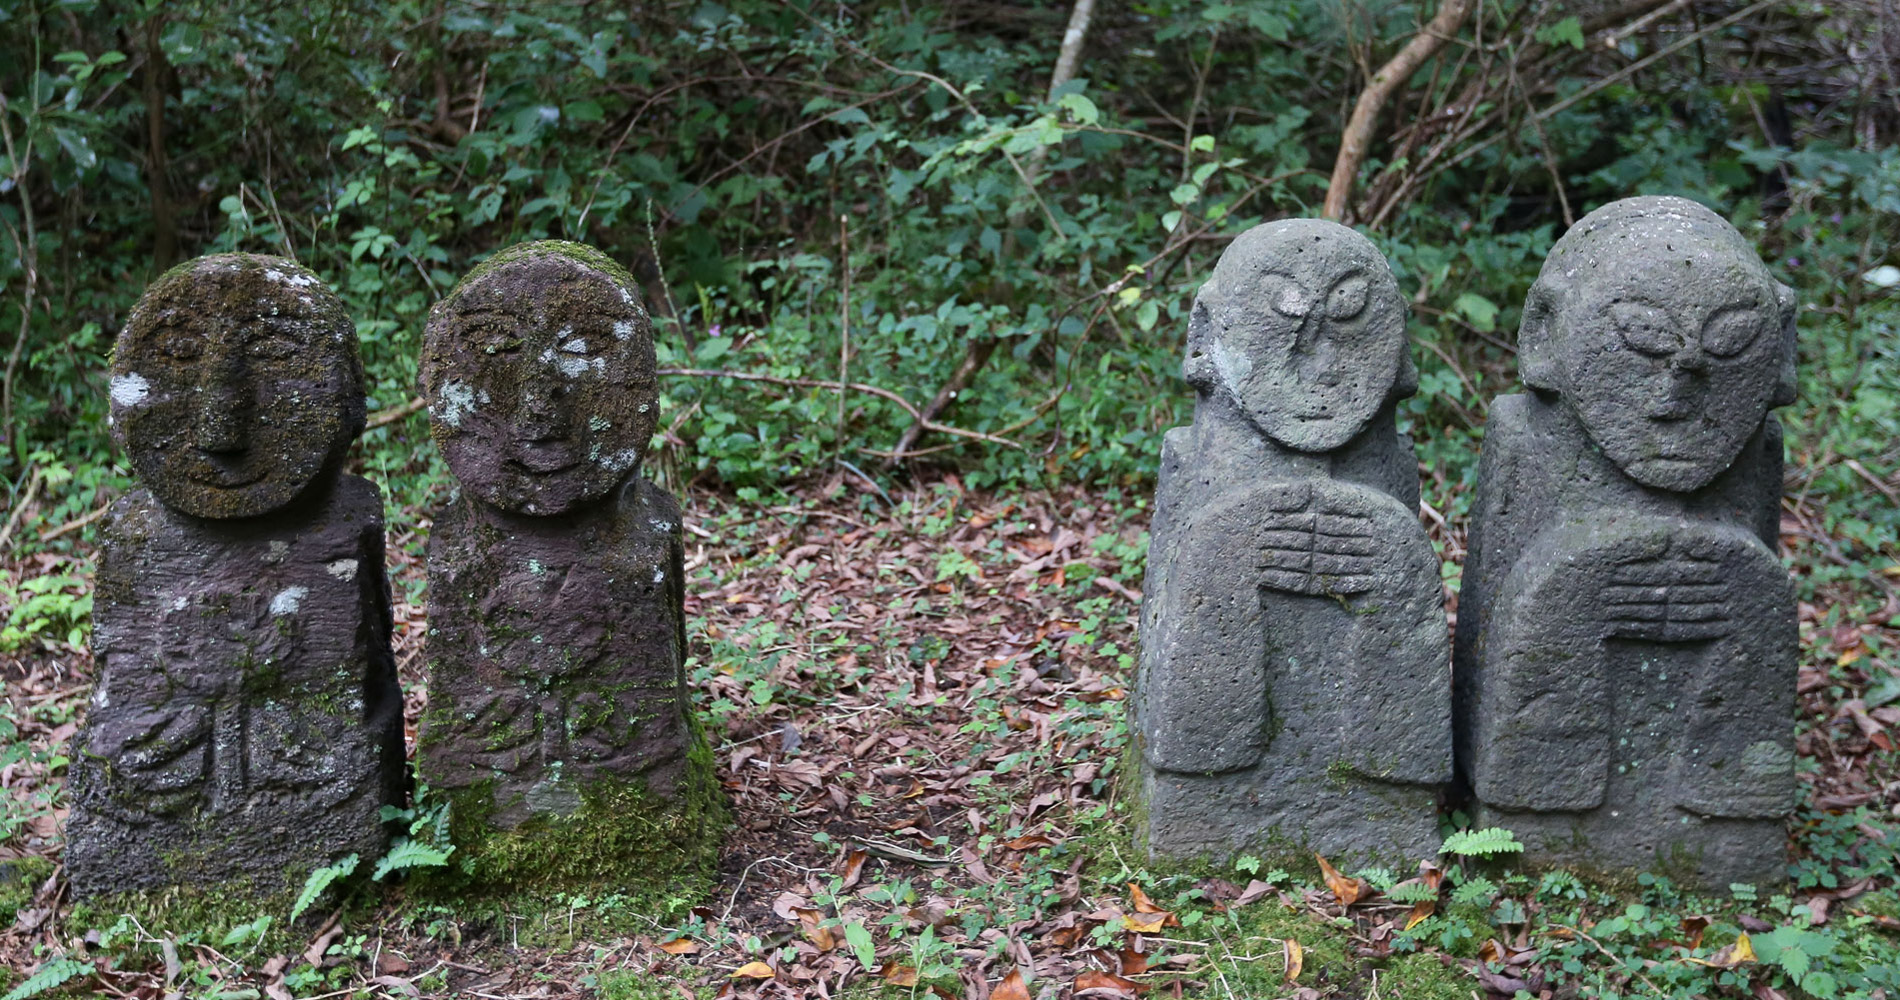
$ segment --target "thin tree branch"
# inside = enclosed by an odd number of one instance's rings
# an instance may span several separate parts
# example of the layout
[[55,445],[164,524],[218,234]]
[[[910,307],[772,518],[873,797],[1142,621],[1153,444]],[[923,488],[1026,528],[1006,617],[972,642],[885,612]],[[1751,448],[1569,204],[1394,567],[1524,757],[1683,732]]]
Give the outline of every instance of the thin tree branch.
[[1325,218],[1344,221],[1354,179],[1369,149],[1379,114],[1393,93],[1419,68],[1455,36],[1473,9],[1474,0],[1444,0],[1434,18],[1391,59],[1373,75],[1355,105],[1341,138],[1341,144],[1322,209]]

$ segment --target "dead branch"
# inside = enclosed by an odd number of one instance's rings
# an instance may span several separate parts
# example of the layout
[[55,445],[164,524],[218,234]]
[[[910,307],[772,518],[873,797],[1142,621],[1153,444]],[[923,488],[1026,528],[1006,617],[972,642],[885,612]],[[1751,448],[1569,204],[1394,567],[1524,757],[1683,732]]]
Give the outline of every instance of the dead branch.
[[657,370],[657,375],[677,377],[729,378],[795,387],[824,389],[838,391],[848,389],[878,396],[897,404],[930,431],[1003,445],[1020,450],[1024,447],[1020,443],[998,436],[925,420],[917,408],[902,396],[890,390],[860,382],[839,382],[831,380],[780,377],[732,370],[662,368]]
[[1340,149],[1321,211],[1326,218],[1344,221],[1353,182],[1369,148],[1378,117],[1389,98],[1407,79],[1456,35],[1474,7],[1474,0],[1445,0],[1430,23],[1372,76],[1356,103],[1342,136]]

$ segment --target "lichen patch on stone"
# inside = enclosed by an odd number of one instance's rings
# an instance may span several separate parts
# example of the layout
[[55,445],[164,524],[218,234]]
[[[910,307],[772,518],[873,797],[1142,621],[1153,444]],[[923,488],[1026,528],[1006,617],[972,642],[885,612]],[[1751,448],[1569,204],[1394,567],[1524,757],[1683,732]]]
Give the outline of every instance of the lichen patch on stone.
[[110,395],[113,402],[122,407],[128,407],[140,405],[148,398],[150,389],[149,381],[137,373],[128,373],[123,375],[115,376],[110,380]]
[[302,586],[292,586],[286,588],[278,593],[272,598],[269,608],[271,615],[278,616],[295,614],[299,608],[303,599],[308,593],[308,589]]

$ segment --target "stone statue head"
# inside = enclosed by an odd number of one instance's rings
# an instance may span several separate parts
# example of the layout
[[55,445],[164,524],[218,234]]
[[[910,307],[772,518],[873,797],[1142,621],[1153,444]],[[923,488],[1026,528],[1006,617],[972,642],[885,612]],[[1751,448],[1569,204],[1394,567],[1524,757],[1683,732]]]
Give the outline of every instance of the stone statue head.
[[111,366],[110,390],[112,427],[139,478],[163,504],[191,516],[220,519],[259,516],[289,504],[315,483],[336,476],[351,440],[365,428],[365,398],[354,328],[340,300],[312,272],[286,258],[241,254],[205,255],[174,268],[152,284],[134,307],[117,340]]
[[1773,279],[1749,243],[1731,224],[1700,204],[1678,197],[1645,196],[1616,201],[1585,216],[1554,245],[1527,300],[1519,338],[1519,372],[1528,387],[1560,396],[1597,447],[1632,479],[1654,488],[1683,492],[1701,489],[1729,467],[1771,408],[1794,400],[1796,303],[1792,290]]
[[1325,452],[1338,449],[1362,431],[1383,406],[1416,390],[1417,376],[1408,356],[1405,332],[1406,307],[1386,260],[1370,241],[1347,227],[1327,220],[1292,219],[1260,224],[1240,236],[1226,249],[1196,300],[1190,324],[1184,377],[1204,394],[1224,393],[1251,423],[1279,445],[1305,452]]
[[600,251],[574,242],[544,241],[506,248],[476,268],[432,311],[424,339],[420,375],[435,438],[453,472],[469,495],[502,509],[537,516],[561,515],[599,501],[634,475],[656,425],[656,361],[651,323],[629,274]]

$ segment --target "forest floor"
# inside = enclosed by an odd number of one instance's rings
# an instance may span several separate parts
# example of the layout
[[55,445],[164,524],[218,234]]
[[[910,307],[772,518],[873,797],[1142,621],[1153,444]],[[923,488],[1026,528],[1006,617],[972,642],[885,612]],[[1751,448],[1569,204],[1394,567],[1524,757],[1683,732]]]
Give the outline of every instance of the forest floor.
[[[1768,929],[1758,915],[1703,916],[1704,904],[1683,896],[1661,945],[1624,948],[1589,921],[1622,917],[1635,889],[1577,891],[1563,923],[1538,920],[1550,883],[1516,879],[1528,912],[1395,901],[1407,872],[1270,871],[1250,857],[1228,872],[1152,870],[1133,854],[1118,793],[1147,516],[1146,496],[1116,490],[979,494],[946,477],[895,495],[849,473],[768,500],[688,493],[689,673],[734,813],[715,892],[660,913],[630,911],[618,896],[570,897],[554,908],[472,918],[405,900],[401,887],[296,926],[297,946],[248,950],[189,927],[139,927],[129,934],[71,925],[68,899],[59,861],[63,768],[88,692],[92,664],[81,648],[47,637],[3,662],[7,711],[0,723],[0,887],[14,879],[18,910],[0,937],[0,965],[22,975],[64,959],[62,987],[84,995],[261,997],[922,996],[984,1000],[1158,996],[1510,997],[1575,995],[1583,977],[1563,961],[1600,954],[1595,981],[1630,988],[1720,972],[1723,995],[1773,997],[1788,969],[1737,955],[1738,928]],[[1807,803],[1790,845],[1820,875],[1792,888],[1781,908],[1815,929],[1857,913],[1867,934],[1892,935],[1900,919],[1854,907],[1894,893],[1867,855],[1892,849],[1883,824],[1900,802],[1891,728],[1900,729],[1900,607],[1891,573],[1811,587],[1802,607],[1801,750]],[[410,739],[424,699],[422,519],[398,511],[388,544]],[[88,552],[7,557],[5,586],[18,602],[23,580],[66,576],[68,593],[85,593]],[[1839,560],[1816,512],[1791,501],[1783,518],[1784,543],[1798,569]],[[1454,560],[1463,540],[1440,519],[1426,523]],[[1420,859],[1419,880],[1438,886],[1446,859]]]

